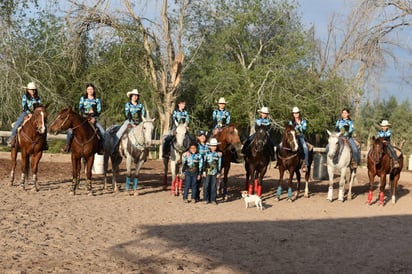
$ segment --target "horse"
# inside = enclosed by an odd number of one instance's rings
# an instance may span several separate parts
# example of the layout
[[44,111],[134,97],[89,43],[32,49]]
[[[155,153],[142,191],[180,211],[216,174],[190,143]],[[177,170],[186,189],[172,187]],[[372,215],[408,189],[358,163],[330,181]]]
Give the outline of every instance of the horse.
[[25,186],[25,180],[29,173],[29,168],[31,168],[33,189],[39,191],[39,186],[37,180],[38,165],[43,153],[43,148],[45,144],[46,140],[47,110],[47,106],[37,105],[31,117],[24,122],[19,131],[18,129],[16,144],[11,150],[11,162],[10,185],[11,187],[13,185],[17,160],[17,154],[20,149],[21,153],[21,178],[20,185],[24,190]]
[[171,193],[176,196],[183,194],[183,186],[182,165],[182,161],[183,153],[188,149],[191,139],[187,133],[187,123],[180,123],[174,131],[175,137],[173,142],[171,143],[170,156],[163,158],[164,170],[164,184],[163,188],[167,190],[167,184],[168,164],[170,158],[170,165],[172,181],[171,184]]
[[227,200],[227,189],[228,175],[232,161],[235,162],[240,162],[241,149],[242,145],[238,132],[237,128],[235,124],[230,124],[218,130],[214,138],[216,138],[218,142],[217,150],[222,152],[222,157],[221,168],[223,171],[223,185],[219,183],[219,193],[221,193],[223,200]]
[[244,158],[245,159],[246,181],[246,188],[249,194],[257,193],[258,196],[261,196],[262,183],[264,175],[265,175],[270,161],[270,151],[271,149],[268,144],[268,137],[264,126],[257,126],[255,134],[249,146],[248,152],[246,154]]
[[393,204],[397,203],[396,202],[396,192],[397,186],[400,176],[401,171],[403,167],[403,155],[401,154],[398,160],[399,164],[399,168],[393,168],[393,160],[388,152],[386,151],[384,143],[382,139],[373,137],[373,144],[368,154],[368,159],[367,163],[369,182],[369,189],[367,202],[369,206],[372,201],[374,178],[376,176],[380,177],[380,182],[379,205],[385,205],[385,196],[384,192],[386,184],[386,176],[388,173],[390,178],[391,194],[391,199]]
[[329,179],[329,186],[328,191],[327,198],[331,203],[333,199],[333,188],[334,170],[336,169],[340,171],[340,176],[338,196],[338,201],[344,201],[345,186],[346,178],[346,173],[348,166],[350,170],[350,178],[347,197],[348,201],[352,199],[352,185],[355,179],[357,169],[352,167],[352,160],[351,149],[348,142],[341,137],[341,133],[331,133],[328,129],[327,131],[329,136],[328,141],[327,164],[328,175]]
[[[288,200],[293,201],[297,199],[299,195],[300,189],[301,177],[300,168],[304,159],[300,159],[302,158],[299,152],[299,147],[295,129],[290,125],[286,125],[285,129],[283,133],[280,147],[277,151],[277,164],[279,168],[279,184],[277,190],[275,199],[279,201],[282,191],[283,178],[285,171],[289,171],[288,190]],[[309,149],[309,166],[307,166],[307,170],[305,173],[305,188],[304,197],[309,198],[309,187],[308,187],[310,175],[311,166],[313,159],[313,150]],[[294,174],[296,174],[297,184],[297,188],[295,194],[292,193],[293,179]]]
[[84,159],[86,166],[86,182],[88,193],[88,195],[93,195],[92,186],[92,168],[95,154],[99,149],[100,142],[98,134],[93,126],[89,123],[88,119],[83,117],[69,108],[64,108],[59,113],[49,128],[49,133],[57,134],[58,132],[67,130],[71,127],[73,134],[73,139],[71,147],[72,153],[71,152],[72,172],[72,183],[70,191],[74,196],[76,194],[76,190],[80,181],[81,160]]
[[108,162],[110,157],[112,165],[112,185],[114,193],[118,191],[117,178],[119,171],[119,166],[123,158],[126,158],[126,171],[127,169],[125,189],[129,193],[129,185],[131,181],[132,174],[131,173],[132,161],[135,165],[135,171],[133,181],[133,189],[134,195],[137,195],[137,189],[140,170],[144,163],[147,157],[148,151],[151,145],[154,128],[154,119],[151,119],[147,113],[147,118],[142,117],[142,122],[138,125],[127,130],[123,135],[119,143],[114,149],[115,139],[115,134],[119,128],[119,126],[110,127],[105,133],[104,156],[104,170],[103,174],[104,178],[104,185],[103,189],[107,190],[107,178]]

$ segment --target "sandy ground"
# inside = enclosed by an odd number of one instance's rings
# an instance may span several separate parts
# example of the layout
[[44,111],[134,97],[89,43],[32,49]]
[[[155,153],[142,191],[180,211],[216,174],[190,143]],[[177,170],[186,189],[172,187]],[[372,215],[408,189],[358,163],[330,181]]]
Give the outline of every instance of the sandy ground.
[[234,164],[230,174],[229,191],[230,199],[225,202],[219,201],[218,205],[195,203],[184,204],[181,197],[175,197],[162,190],[162,162],[157,160],[150,160],[143,166],[138,197],[128,196],[122,191],[116,193],[102,190],[102,175],[94,175],[95,197],[87,196],[83,183],[76,197],[69,194],[71,175],[70,156],[45,154],[40,164],[39,179],[41,187],[39,192],[21,189],[16,181],[12,187],[8,186],[10,161],[8,153],[0,153],[1,178],[0,199],[0,268],[2,273],[178,273],[391,273],[412,273],[412,194],[412,172],[403,172],[398,187],[398,200],[396,204],[388,203],[383,207],[376,204],[366,206],[367,190],[366,168],[360,168],[358,172],[358,183],[353,187],[354,199],[343,203],[336,201],[330,202],[326,200],[327,181],[314,181],[310,184],[311,198],[305,198],[301,196],[294,202],[287,201],[285,192],[280,202],[274,200],[274,188],[278,181],[278,170],[270,167],[263,183],[263,195],[264,211],[258,211],[253,207],[246,209],[239,192],[244,186],[244,173],[242,164]]

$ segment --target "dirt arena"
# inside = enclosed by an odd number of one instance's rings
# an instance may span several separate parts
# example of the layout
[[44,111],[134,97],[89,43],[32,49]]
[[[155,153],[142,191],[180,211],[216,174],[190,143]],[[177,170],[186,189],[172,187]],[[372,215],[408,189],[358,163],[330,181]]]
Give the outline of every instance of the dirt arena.
[[234,164],[230,173],[229,200],[216,205],[199,203],[184,204],[181,197],[175,197],[162,190],[162,161],[149,160],[143,167],[139,185],[139,196],[127,196],[123,191],[116,193],[102,191],[102,175],[93,175],[96,196],[87,196],[84,183],[76,196],[70,195],[71,167],[69,155],[44,154],[40,164],[39,179],[41,187],[39,192],[25,191],[16,185],[8,186],[10,161],[8,153],[0,153],[1,178],[0,253],[0,268],[3,273],[206,273],[412,273],[412,173],[403,171],[398,188],[398,202],[394,205],[390,202],[383,207],[374,204],[366,206],[367,192],[366,168],[360,168],[357,175],[358,183],[353,186],[354,199],[343,203],[335,200],[331,203],[326,200],[327,182],[315,180],[310,186],[311,198],[300,198],[292,203],[284,199],[276,203],[274,197],[274,188],[278,181],[278,170],[271,167],[263,183],[264,211],[258,212],[255,207],[246,209],[239,192],[244,186],[244,173],[242,164]]

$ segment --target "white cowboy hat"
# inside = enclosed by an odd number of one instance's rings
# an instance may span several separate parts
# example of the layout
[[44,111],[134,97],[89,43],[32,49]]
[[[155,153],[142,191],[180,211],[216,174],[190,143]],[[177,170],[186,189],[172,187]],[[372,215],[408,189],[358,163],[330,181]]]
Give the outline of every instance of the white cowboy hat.
[[127,97],[130,97],[130,95],[140,95],[137,89],[133,89],[132,91],[127,92]]
[[293,107],[292,112],[293,113],[299,113],[300,111],[298,107]]
[[224,97],[221,97],[220,99],[219,97],[218,104],[227,104],[227,102],[226,102]]
[[269,110],[268,107],[262,107],[258,112],[260,113],[269,114]]
[[217,146],[219,144],[216,138],[212,138],[208,144],[210,146]]
[[36,90],[37,89],[35,83],[33,82],[29,82],[26,88],[26,89],[30,90],[28,89],[32,90]]
[[380,125],[382,127],[388,127],[392,125],[387,121],[389,120],[382,120],[382,121]]

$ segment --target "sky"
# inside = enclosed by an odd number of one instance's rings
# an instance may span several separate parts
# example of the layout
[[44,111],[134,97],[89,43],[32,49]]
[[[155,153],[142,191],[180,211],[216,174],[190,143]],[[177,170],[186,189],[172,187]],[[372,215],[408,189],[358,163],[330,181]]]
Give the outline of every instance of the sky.
[[[376,96],[376,94],[380,94],[380,99],[386,100],[391,96],[393,96],[400,102],[407,100],[412,103],[412,92],[409,85],[405,81],[401,80],[411,76],[411,70],[412,56],[404,50],[395,50],[395,54],[399,57],[400,61],[397,65],[393,64],[388,65],[382,78],[380,79],[381,83],[381,91],[367,91],[367,95],[362,99],[367,100],[373,100]],[[349,14],[352,6],[356,1],[352,0],[300,0],[300,9],[299,11],[302,19],[302,23],[309,28],[309,27],[313,25],[315,29],[315,35],[321,39],[326,37],[328,23],[334,14],[338,16],[344,16]]]

